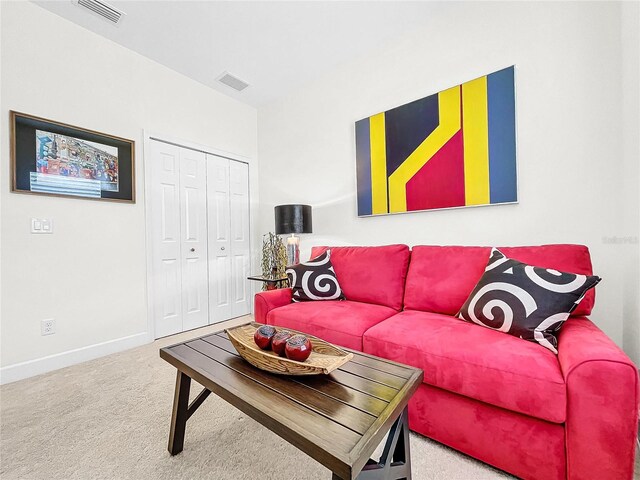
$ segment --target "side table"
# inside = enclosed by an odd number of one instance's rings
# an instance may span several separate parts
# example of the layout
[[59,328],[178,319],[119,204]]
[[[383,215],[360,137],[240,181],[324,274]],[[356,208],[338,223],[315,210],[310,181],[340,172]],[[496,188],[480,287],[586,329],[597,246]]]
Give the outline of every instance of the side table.
[[247,277],[247,279],[252,280],[265,282],[267,286],[267,290],[274,290],[278,288],[286,288],[288,285],[288,278],[286,275],[281,277],[274,276],[255,275]]

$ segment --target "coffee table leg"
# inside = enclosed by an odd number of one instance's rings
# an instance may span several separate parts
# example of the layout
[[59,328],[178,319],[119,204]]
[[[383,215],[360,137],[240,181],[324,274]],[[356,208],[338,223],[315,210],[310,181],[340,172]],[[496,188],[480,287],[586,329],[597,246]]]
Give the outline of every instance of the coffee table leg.
[[379,462],[369,461],[357,477],[357,480],[411,480],[410,439],[409,441],[408,411],[406,407],[401,415],[391,427],[383,452]]
[[179,453],[183,450],[184,439],[187,419],[188,419],[189,395],[191,381],[190,377],[178,370],[177,374],[172,414],[171,424],[169,438],[168,449],[171,455],[175,455]]

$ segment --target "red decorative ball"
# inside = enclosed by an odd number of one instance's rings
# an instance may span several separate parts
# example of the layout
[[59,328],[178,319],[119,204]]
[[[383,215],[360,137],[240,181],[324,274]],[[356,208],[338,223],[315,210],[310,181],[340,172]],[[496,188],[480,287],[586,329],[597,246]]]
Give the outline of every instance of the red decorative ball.
[[308,338],[302,335],[295,335],[287,340],[285,349],[286,357],[290,359],[302,362],[306,360],[310,356],[312,349],[312,345]]
[[264,325],[257,329],[254,335],[254,341],[261,349],[266,350],[270,349],[273,336],[276,334],[276,329],[272,326]]
[[285,330],[281,330],[274,335],[272,340],[271,347],[274,352],[280,356],[285,356],[285,349],[287,340],[292,337],[293,334]]

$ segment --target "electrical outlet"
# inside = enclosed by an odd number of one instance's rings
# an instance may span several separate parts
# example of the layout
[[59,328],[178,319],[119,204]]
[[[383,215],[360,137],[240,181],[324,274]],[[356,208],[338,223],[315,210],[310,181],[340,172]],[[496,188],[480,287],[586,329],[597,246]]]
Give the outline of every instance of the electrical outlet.
[[55,334],[55,320],[53,319],[46,319],[41,321],[41,335],[50,335]]

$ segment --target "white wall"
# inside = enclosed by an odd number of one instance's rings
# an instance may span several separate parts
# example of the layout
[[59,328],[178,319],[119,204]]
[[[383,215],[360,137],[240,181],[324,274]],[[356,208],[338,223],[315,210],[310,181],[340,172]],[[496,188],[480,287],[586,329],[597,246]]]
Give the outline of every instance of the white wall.
[[[2,382],[84,358],[93,353],[104,353],[147,341],[143,129],[246,156],[255,160],[257,156],[257,115],[255,110],[208,88],[28,2],[2,2],[1,45],[1,176],[0,189],[2,241],[1,264],[2,289],[1,348]],[[77,199],[55,198],[9,193],[9,113],[11,109],[136,140],[136,203],[132,205]],[[30,217],[46,217],[54,219],[54,235],[33,235],[29,233]],[[40,320],[52,317],[56,319],[57,333],[51,336],[40,336]],[[252,181],[252,191],[257,192],[257,175]]]
[[[437,14],[424,20],[424,27],[374,53],[347,64],[284,99],[258,110],[258,139],[261,167],[260,187],[262,232],[273,229],[273,205],[298,201],[314,205],[314,235],[301,239],[307,254],[312,244],[412,244],[514,245],[552,243],[580,243],[590,246],[595,271],[605,279],[598,287],[597,302],[592,319],[622,346],[625,293],[623,272],[629,247],[606,243],[603,237],[624,236],[621,185],[625,177],[622,145],[621,42],[621,6],[615,3],[500,2],[444,3]],[[519,204],[361,218],[356,217],[354,121],[511,65],[516,64],[517,126],[517,151],[519,170]],[[638,262],[629,274],[637,280]]]
[[622,72],[621,79],[623,98],[622,127],[623,135],[624,181],[623,185],[624,201],[624,214],[622,227],[626,240],[619,247],[625,254],[624,288],[623,331],[623,342],[624,348],[635,361],[640,364],[640,278],[638,271],[640,264],[640,99],[640,2],[625,2],[621,9]]

